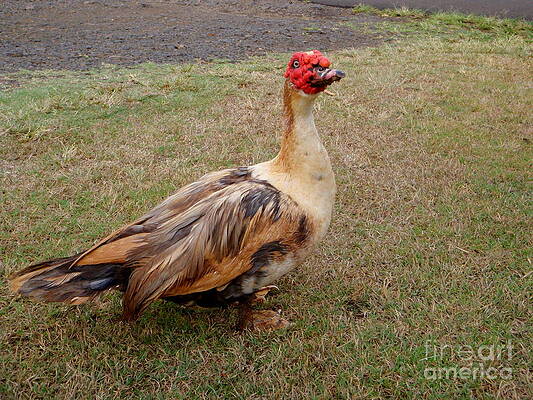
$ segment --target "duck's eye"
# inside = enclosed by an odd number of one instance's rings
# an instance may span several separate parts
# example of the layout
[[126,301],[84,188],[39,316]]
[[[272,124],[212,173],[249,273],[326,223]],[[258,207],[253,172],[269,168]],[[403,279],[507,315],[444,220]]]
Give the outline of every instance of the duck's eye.
[[293,68],[299,68],[300,64],[298,60],[295,60],[292,65]]
[[322,72],[325,71],[325,67],[319,66],[317,69],[318,72]]

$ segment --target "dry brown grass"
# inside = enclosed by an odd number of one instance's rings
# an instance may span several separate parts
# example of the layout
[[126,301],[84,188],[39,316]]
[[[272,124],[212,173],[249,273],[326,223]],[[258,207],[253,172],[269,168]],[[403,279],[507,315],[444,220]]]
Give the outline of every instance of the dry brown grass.
[[[333,88],[338,96],[321,98],[317,105],[317,124],[333,162],[339,186],[335,214],[329,235],[317,253],[280,284],[282,290],[265,305],[278,308],[296,324],[286,331],[260,334],[237,334],[234,330],[235,311],[186,311],[164,302],[153,306],[138,323],[130,325],[115,322],[120,308],[118,295],[107,296],[99,303],[81,307],[32,303],[9,295],[5,283],[1,286],[0,391],[6,397],[37,398],[343,398],[525,398],[530,390],[531,255],[529,179],[531,154],[531,48],[521,39],[450,41],[434,38],[364,50],[339,52],[329,55],[349,76]],[[107,69],[90,76],[71,75],[55,80],[41,79],[0,95],[2,218],[1,248],[5,275],[31,262],[76,252],[154,205],[178,187],[211,170],[259,162],[275,155],[280,124],[280,74],[286,55],[240,63],[182,67],[146,65],[132,70]],[[426,360],[425,344],[480,346],[508,342],[513,344],[512,358],[495,360],[485,366],[513,368],[513,379],[424,379],[424,368],[468,365],[456,355]]]

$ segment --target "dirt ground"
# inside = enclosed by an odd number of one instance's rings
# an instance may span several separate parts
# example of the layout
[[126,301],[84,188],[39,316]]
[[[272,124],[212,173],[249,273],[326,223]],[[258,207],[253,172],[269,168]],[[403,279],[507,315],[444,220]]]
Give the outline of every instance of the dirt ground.
[[166,1],[138,0],[7,0],[0,6],[0,73],[13,72],[22,69],[34,70],[45,69],[89,69],[105,63],[128,65],[149,61],[160,63],[190,62],[199,60],[222,59],[235,60],[272,51],[283,52],[315,48],[325,50],[373,45],[382,40],[365,29],[359,31],[349,27],[345,23],[370,25],[378,21],[378,17],[352,15],[349,9],[325,6],[302,1],[265,0],[258,1],[216,0]]

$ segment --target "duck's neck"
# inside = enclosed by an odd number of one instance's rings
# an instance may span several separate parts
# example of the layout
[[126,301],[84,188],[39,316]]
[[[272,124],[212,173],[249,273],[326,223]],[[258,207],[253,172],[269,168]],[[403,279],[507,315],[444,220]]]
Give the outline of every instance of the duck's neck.
[[279,169],[289,172],[296,172],[303,169],[312,168],[329,168],[329,159],[321,142],[315,126],[313,114],[313,105],[317,95],[306,95],[292,89],[287,80],[284,89],[283,103],[284,111],[284,131],[281,142],[281,148],[279,153],[273,161],[273,164]]

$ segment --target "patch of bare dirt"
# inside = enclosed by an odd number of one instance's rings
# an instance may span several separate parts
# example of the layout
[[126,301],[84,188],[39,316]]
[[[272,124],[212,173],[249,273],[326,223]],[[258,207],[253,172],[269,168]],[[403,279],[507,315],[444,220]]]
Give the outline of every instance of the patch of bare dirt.
[[346,25],[363,24],[367,27],[378,21],[378,17],[353,15],[349,9],[324,6],[301,1],[264,0],[257,1],[213,0],[166,1],[162,0],[6,0],[0,8],[0,72],[11,72],[23,69],[89,69],[105,63],[128,65],[149,61],[160,63],[192,62],[198,60],[224,59],[235,60],[268,52],[287,52],[306,49],[330,50],[374,45],[382,40],[367,29],[356,30]]

